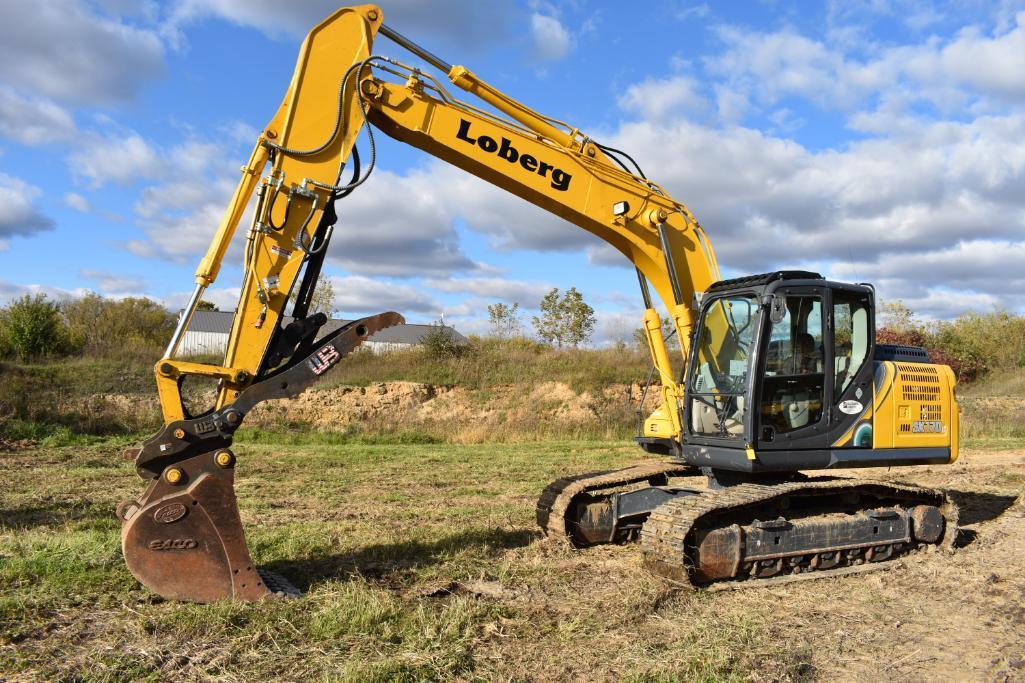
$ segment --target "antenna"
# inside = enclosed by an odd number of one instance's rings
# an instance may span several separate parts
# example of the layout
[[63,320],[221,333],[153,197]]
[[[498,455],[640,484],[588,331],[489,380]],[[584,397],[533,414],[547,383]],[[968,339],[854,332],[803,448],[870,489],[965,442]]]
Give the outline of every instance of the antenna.
[[849,256],[849,260],[854,276],[854,282],[862,282],[862,278],[860,276],[857,272],[855,266],[855,262],[853,256],[853,251],[850,243],[848,242],[847,244]]

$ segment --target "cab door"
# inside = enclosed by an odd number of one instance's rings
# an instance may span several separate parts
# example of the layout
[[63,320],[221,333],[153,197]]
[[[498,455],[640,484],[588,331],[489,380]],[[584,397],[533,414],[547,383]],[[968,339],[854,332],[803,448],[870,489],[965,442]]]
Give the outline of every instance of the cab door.
[[873,375],[874,335],[873,302],[871,292],[861,287],[844,288],[834,287],[831,291],[831,302],[829,324],[832,347],[832,388],[830,392],[829,443],[830,447],[867,448],[872,447],[871,408],[873,401]]
[[827,334],[828,307],[830,303],[829,289],[824,286],[779,287],[773,295],[782,299],[782,317],[776,322],[766,315],[766,328],[762,337],[759,370],[756,385],[758,450],[822,449],[828,446],[830,394],[832,383],[830,360],[832,343]]

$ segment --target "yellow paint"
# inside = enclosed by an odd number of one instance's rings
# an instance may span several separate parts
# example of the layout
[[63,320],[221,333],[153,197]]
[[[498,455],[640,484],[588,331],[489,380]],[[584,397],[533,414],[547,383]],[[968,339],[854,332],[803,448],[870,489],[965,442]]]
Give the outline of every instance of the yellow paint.
[[[874,406],[873,447],[878,448],[947,447],[951,449],[951,461],[956,459],[958,451],[959,409],[954,392],[955,379],[949,367],[929,364],[886,361],[882,364],[883,378],[878,384]],[[940,431],[931,430],[934,425],[940,425]]]
[[168,483],[173,484],[177,484],[182,481],[183,473],[180,469],[176,468],[169,468],[165,473],[165,479]]
[[676,422],[671,418],[669,413],[663,404],[651,413],[645,420],[643,430],[643,436],[647,437],[662,438],[676,438],[679,434],[679,428],[675,426]]

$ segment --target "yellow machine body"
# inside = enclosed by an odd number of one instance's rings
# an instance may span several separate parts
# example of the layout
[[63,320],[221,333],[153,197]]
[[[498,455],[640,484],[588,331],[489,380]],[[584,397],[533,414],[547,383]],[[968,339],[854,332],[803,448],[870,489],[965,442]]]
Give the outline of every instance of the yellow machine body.
[[[922,363],[878,361],[872,402],[809,400],[784,387],[789,403],[821,421],[822,429],[809,425],[815,449],[793,446],[804,458],[792,459],[786,439],[765,446],[765,427],[755,424],[750,381],[765,365],[756,363],[759,337],[742,339],[734,312],[747,308],[745,330],[772,316],[783,297],[751,294],[751,277],[723,282],[711,242],[688,207],[646,176],[627,154],[600,144],[572,126],[538,113],[480,79],[464,66],[450,65],[385,26],[383,10],[373,4],[337,10],[307,34],[282,104],[259,135],[232,199],[195,274],[196,289],[155,372],[165,426],[134,453],[137,472],[151,484],[142,497],[119,506],[126,562],[142,583],[165,596],[206,601],[222,598],[253,599],[290,593],[282,577],[252,567],[234,498],[232,437],[247,412],[262,400],[295,396],[371,335],[403,320],[394,311],[368,317],[321,336],[326,317],[309,314],[308,302],[334,226],[334,205],[366,181],[376,158],[373,147],[365,174],[358,173],[356,142],[362,132],[372,148],[374,129],[460,168],[595,235],[619,251],[636,269],[644,306],[642,326],[661,395],[661,406],[646,419],[638,442],[651,452],[691,457],[691,462],[673,462],[662,474],[689,468],[784,472],[832,466],[830,449],[912,450],[949,448],[950,460],[957,458],[958,420],[951,369]],[[205,289],[214,283],[244,214],[251,210],[252,221],[245,238],[240,297],[222,363],[208,364],[176,359],[176,350]],[[450,84],[475,97],[477,105],[455,98],[439,80],[417,68],[374,53],[377,36],[386,36],[441,71]],[[193,415],[182,401],[182,383],[192,376],[217,381],[216,399],[210,409]],[[691,361],[710,377],[732,376],[741,389],[688,392],[685,381]],[[727,286],[749,291],[749,303],[724,304],[715,318],[700,306],[704,296]],[[705,432],[704,442],[693,439],[686,403],[704,397],[706,415],[719,433]],[[558,528],[571,506],[572,492],[551,489],[551,500],[537,509]],[[833,360],[824,367],[794,369],[792,382],[807,385],[812,374],[834,383]],[[816,277],[799,285],[817,296],[846,286]],[[858,406],[830,428],[833,407]],[[191,571],[169,570],[168,557],[191,561]],[[872,379],[866,369],[857,386],[859,400]],[[795,307],[791,321],[807,328],[809,319]],[[637,481],[654,481],[657,471],[640,468]],[[621,485],[634,475],[610,475],[606,483]],[[772,276],[788,276],[782,271],[759,277],[766,293]],[[663,313],[670,318],[672,333],[663,335]],[[559,482],[585,488],[581,479],[568,478]],[[291,324],[282,325],[292,295]],[[848,286],[870,298],[869,286]],[[883,460],[864,460],[865,467],[886,465]],[[672,353],[666,341],[672,334],[678,343]],[[871,301],[858,312],[868,321]],[[834,430],[847,432],[832,445]],[[691,358],[691,341],[701,345]]]

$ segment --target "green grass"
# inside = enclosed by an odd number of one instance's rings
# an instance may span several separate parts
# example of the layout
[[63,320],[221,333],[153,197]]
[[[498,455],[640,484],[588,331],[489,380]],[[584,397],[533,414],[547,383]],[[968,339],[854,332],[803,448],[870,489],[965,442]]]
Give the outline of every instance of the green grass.
[[[0,453],[0,464],[7,480],[0,501],[0,676],[112,681],[211,678],[222,680],[550,680],[585,677],[642,680],[796,680],[805,676],[809,653],[770,646],[767,628],[773,618],[771,605],[737,607],[702,594],[674,593],[642,568],[634,547],[607,547],[579,553],[540,538],[533,520],[533,504],[543,485],[562,474],[617,466],[642,457],[631,444],[583,442],[474,446],[309,442],[301,445],[257,439],[239,445],[238,491],[252,554],[258,563],[288,576],[307,594],[302,600],[249,604],[190,605],[165,602],[141,588],[123,565],[113,508],[118,500],[138,495],[144,483],[114,454],[117,444]],[[505,591],[498,597],[470,592],[438,593],[436,588],[485,580]]]
[[96,393],[146,393],[155,391],[153,368],[157,356],[144,358],[130,357],[74,357],[50,359],[30,363],[0,362],[0,376],[8,381],[22,381],[28,389],[37,391],[44,390],[67,396],[85,396]]
[[1013,367],[991,372],[974,383],[958,386],[958,395],[968,398],[975,398],[997,396],[1016,396],[1025,399],[1025,367]]
[[501,341],[490,339],[478,339],[455,358],[432,358],[418,350],[381,353],[355,353],[336,368],[322,385],[327,387],[345,384],[363,386],[375,382],[399,380],[439,385],[456,385],[476,389],[512,384],[528,387],[551,381],[566,383],[577,392],[598,389],[611,384],[626,384],[645,381],[651,365],[648,354],[631,347],[619,349],[551,349],[526,340]]

